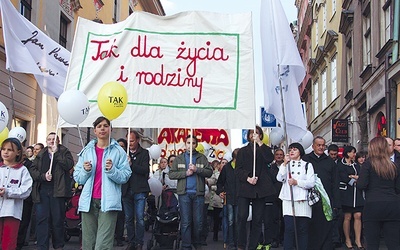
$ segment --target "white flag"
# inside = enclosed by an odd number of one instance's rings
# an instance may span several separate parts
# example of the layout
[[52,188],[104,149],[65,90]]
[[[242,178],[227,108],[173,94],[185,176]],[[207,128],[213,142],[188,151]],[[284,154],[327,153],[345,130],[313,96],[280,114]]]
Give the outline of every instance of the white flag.
[[283,125],[283,117],[279,79],[281,80],[287,133],[288,137],[295,141],[299,141],[307,132],[306,123],[301,104],[298,87],[301,83],[305,75],[305,70],[294,40],[290,27],[283,9],[279,0],[261,0],[261,37],[262,47],[263,69],[264,103],[266,111],[275,115],[276,119]]
[[0,5],[2,20],[3,35],[5,44],[5,49],[7,58],[6,63],[6,68],[14,72],[26,73],[34,75],[43,93],[49,95],[56,97],[60,96],[64,89],[65,81],[69,64],[70,56],[70,52],[47,36],[43,32],[24,17],[16,10],[9,0],[1,0]]

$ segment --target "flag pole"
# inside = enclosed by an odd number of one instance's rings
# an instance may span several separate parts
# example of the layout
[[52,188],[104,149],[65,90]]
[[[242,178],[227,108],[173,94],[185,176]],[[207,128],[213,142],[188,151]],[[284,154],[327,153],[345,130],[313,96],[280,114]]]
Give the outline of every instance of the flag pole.
[[[256,159],[256,143],[253,139],[253,176],[252,176],[254,179],[255,175]],[[254,129],[254,133],[256,133],[256,126]]]
[[[288,144],[287,139],[286,119],[285,112],[285,107],[283,97],[282,83],[281,79],[280,70],[280,64],[278,64],[278,75],[279,83],[280,95],[282,112],[283,120],[284,139],[284,147],[286,152],[288,152],[287,149]],[[298,238],[295,214],[295,206],[293,192],[293,186],[289,185],[290,189],[290,193],[292,209],[293,219],[295,237],[296,249],[298,249]],[[289,178],[291,178],[290,163],[290,161],[287,166],[288,166],[288,170]]]
[[12,103],[11,102],[12,106],[12,119],[14,122],[14,127],[16,127],[15,106],[14,101],[15,103],[13,93],[15,89],[14,85],[13,84],[12,78],[10,73],[10,69],[8,68],[9,85],[9,89],[11,97]]

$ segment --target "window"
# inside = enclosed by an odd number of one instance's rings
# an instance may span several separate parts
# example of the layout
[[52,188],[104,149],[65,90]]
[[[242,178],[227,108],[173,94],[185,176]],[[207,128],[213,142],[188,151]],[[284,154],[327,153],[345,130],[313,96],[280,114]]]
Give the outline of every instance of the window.
[[26,19],[31,20],[32,4],[32,0],[21,0],[20,3],[20,12]]
[[352,65],[352,36],[351,38],[350,36],[349,41],[347,44],[346,50],[347,68],[346,77],[347,75],[346,84],[346,93],[351,89],[352,89],[353,70]]
[[380,13],[382,14],[382,18],[380,18],[381,22],[380,23],[380,46],[383,47],[390,38],[390,4],[387,4],[387,0],[380,0],[382,9]]
[[66,48],[67,43],[67,39],[68,27],[69,21],[62,13],[60,16],[60,25],[59,40],[59,44],[65,48]]
[[363,21],[362,19],[363,25],[363,63],[364,69],[367,65],[371,64],[371,21],[369,5],[365,11],[364,10],[363,17]]
[[336,59],[336,55],[331,61],[331,90],[332,94],[331,99],[334,100],[337,96],[337,80]]
[[322,110],[326,108],[327,106],[327,81],[326,77],[327,73],[325,68],[321,75],[321,79],[322,95],[322,104],[321,106]]
[[319,113],[318,98],[318,82],[317,80],[314,84],[314,117],[317,117]]

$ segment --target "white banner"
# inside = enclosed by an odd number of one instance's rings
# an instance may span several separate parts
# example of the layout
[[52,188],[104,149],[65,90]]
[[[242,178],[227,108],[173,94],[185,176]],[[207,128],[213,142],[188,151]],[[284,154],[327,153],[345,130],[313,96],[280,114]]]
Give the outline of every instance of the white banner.
[[70,59],[70,52],[46,35],[16,10],[9,0],[1,0],[0,4],[2,20],[3,35],[5,44],[5,49],[7,58],[6,63],[6,68],[14,72],[26,73],[34,75],[43,93],[49,95],[53,96],[58,98],[64,90],[64,86]]
[[[143,12],[134,12],[125,21],[114,24],[99,24],[79,17],[73,48],[70,68],[67,76],[66,89],[77,89],[84,92],[91,103],[89,117],[79,126],[84,127],[90,126],[97,117],[102,115],[97,104],[97,99],[100,88],[107,82],[118,81],[127,89],[129,102],[125,111],[111,123],[115,127],[145,127],[228,128],[253,128],[255,123],[253,60],[251,13],[235,14],[223,14],[203,12],[186,12],[171,16],[158,16]],[[61,126],[70,126],[64,122]]]
[[281,80],[283,104],[284,106],[287,135],[296,142],[303,138],[307,131],[307,123],[303,112],[298,88],[305,76],[305,69],[297,48],[288,22],[284,11],[279,0],[270,0],[266,1],[261,1],[261,33],[264,86],[265,110],[269,113],[273,114],[279,123],[283,124],[283,118],[280,85]]

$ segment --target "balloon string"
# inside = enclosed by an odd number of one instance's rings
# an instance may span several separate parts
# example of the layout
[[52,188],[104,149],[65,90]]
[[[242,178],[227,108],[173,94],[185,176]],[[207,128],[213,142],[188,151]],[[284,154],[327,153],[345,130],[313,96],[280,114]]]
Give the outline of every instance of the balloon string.
[[80,140],[82,147],[83,150],[84,146],[84,145],[81,133],[79,126],[78,124],[77,127],[77,128]]

